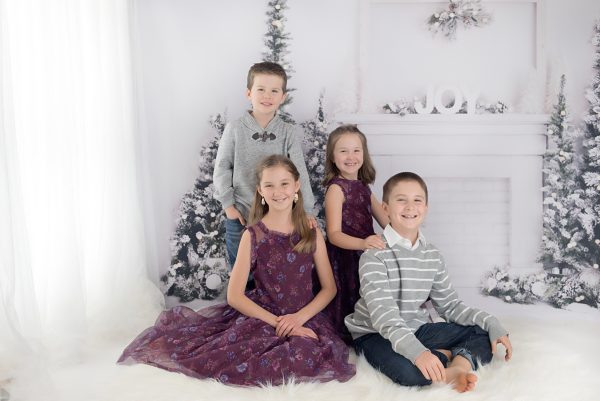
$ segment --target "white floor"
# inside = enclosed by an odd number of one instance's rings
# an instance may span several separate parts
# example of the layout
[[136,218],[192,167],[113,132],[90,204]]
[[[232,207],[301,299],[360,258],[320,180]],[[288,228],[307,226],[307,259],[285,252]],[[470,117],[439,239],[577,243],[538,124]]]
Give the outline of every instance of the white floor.
[[459,289],[459,293],[468,304],[486,310],[498,316],[509,331],[514,347],[514,359],[506,364],[498,355],[492,363],[478,371],[479,383],[475,391],[467,394],[457,394],[447,386],[439,385],[421,389],[401,388],[374,370],[360,357],[357,361],[357,376],[347,383],[305,384],[293,384],[270,388],[233,388],[208,380],[198,380],[144,365],[118,366],[115,362],[128,340],[106,342],[88,347],[79,364],[62,366],[57,364],[29,369],[4,387],[10,394],[10,401],[136,401],[255,400],[259,401],[280,400],[344,400],[403,401],[420,400],[508,400],[523,401],[572,400],[583,401],[600,399],[599,374],[600,349],[598,345],[600,334],[600,311],[583,305],[573,305],[567,310],[558,310],[543,304],[533,305],[511,305],[494,298],[483,297],[474,290]]

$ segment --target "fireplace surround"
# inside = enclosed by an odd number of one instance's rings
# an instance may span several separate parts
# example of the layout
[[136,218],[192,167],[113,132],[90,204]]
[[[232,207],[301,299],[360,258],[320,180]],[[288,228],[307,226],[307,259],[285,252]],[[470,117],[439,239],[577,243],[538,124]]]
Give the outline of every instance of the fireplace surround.
[[377,179],[372,188],[380,200],[382,186],[386,179],[399,171],[413,171],[424,177],[430,188],[430,210],[423,229],[425,236],[442,251],[455,285],[459,287],[477,287],[483,273],[496,265],[509,265],[516,271],[530,271],[540,268],[536,260],[540,248],[542,229],[542,163],[547,144],[546,127],[548,115],[512,114],[397,115],[389,114],[347,114],[334,117],[337,123],[355,124],[367,135],[369,150],[377,170]]

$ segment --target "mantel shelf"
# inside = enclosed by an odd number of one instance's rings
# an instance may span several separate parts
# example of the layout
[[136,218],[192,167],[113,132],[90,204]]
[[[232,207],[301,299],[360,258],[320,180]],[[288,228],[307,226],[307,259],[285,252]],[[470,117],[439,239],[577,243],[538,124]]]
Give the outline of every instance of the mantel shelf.
[[[375,137],[385,137],[384,146],[386,141],[399,141],[405,136],[410,143],[402,145],[410,145],[425,141],[437,148],[444,148],[443,141],[451,140],[455,143],[462,143],[470,146],[485,140],[486,150],[481,149],[484,154],[495,150],[497,146],[503,146],[508,153],[514,151],[520,153],[519,149],[541,155],[546,150],[546,125],[549,120],[549,116],[544,114],[454,114],[450,115],[438,114],[414,114],[402,116],[394,114],[348,114],[335,116],[334,121],[344,124],[355,124],[369,136],[369,140],[380,141]],[[390,152],[388,147],[385,151]]]
[[341,123],[358,124],[443,124],[451,123],[476,124],[515,125],[538,125],[548,123],[550,115],[546,114],[520,114],[514,113],[492,114],[410,114],[402,116],[395,114],[358,114],[342,114],[334,116],[334,120]]

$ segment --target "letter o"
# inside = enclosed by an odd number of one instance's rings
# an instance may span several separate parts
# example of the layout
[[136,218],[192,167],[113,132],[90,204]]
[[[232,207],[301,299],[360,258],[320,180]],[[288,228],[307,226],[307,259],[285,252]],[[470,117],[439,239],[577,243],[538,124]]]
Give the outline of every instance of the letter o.
[[[463,103],[463,99],[462,95],[460,91],[457,87],[449,86],[443,86],[437,90],[434,103],[436,108],[440,114],[456,114],[461,108]],[[452,107],[447,107],[443,104],[442,99],[443,95],[447,92],[452,92],[454,97],[454,103]]]

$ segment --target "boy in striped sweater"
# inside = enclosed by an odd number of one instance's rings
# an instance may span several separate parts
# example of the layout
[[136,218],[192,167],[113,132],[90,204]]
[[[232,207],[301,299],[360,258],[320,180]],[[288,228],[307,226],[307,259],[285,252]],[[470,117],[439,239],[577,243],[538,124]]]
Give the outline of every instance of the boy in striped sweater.
[[[443,258],[439,251],[425,239],[419,228],[427,212],[428,195],[427,186],[421,177],[414,173],[404,172],[391,177],[383,187],[383,206],[392,223],[383,230],[386,243],[385,250],[371,249],[362,254],[359,264],[360,290],[361,299],[356,303],[354,313],[346,317],[345,323],[353,337],[357,353],[363,353],[370,364],[399,384],[409,386],[422,386],[437,382],[451,383],[458,392],[470,391],[475,388],[477,377],[473,372],[480,363],[490,363],[497,344],[501,343],[506,348],[505,361],[512,357],[512,348],[507,332],[495,317],[485,312],[467,306],[459,299],[448,278]],[[447,321],[442,323],[428,323],[428,312],[422,305],[429,297],[432,301],[435,309]]]

